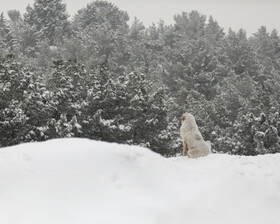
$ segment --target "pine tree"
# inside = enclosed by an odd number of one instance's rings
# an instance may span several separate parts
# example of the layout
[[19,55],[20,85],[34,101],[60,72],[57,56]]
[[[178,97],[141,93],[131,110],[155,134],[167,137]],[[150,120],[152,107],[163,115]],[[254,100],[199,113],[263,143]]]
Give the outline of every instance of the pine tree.
[[95,28],[103,24],[108,24],[110,30],[116,31],[118,29],[123,26],[127,26],[127,22],[129,19],[129,17],[127,13],[121,10],[113,4],[105,1],[101,1],[97,0],[89,4],[84,8],[78,11],[74,18],[74,22],[73,23],[76,28],[77,29],[82,30],[86,29]]
[[156,89],[152,92],[152,83],[146,79],[145,75],[140,73],[134,72],[123,78],[119,84],[120,91],[118,97],[121,103],[119,108],[121,117],[118,117],[118,123],[126,127],[126,136],[128,136],[127,142],[134,144],[138,144],[149,147],[155,151],[163,154],[169,151],[165,148],[168,144],[169,138],[163,138],[164,130],[166,130],[168,123],[167,114],[168,108],[164,96],[164,90],[160,89]]
[[62,3],[62,0],[36,0],[32,6],[34,7],[28,6],[24,15],[24,21],[32,28],[37,32],[36,34],[40,40],[45,40],[49,41],[50,45],[56,45],[55,36],[59,35],[60,40],[63,36],[67,36],[69,33],[69,24],[68,20],[67,20],[69,16],[66,11],[66,5]]
[[14,57],[8,56],[7,58],[1,61],[0,66],[0,134],[0,145],[5,146],[10,145],[17,144],[24,141],[24,137],[27,132],[27,123],[29,119],[26,112],[23,102],[29,87],[33,85],[33,76],[28,70],[28,69],[21,64],[15,61]]
[[120,61],[125,62],[124,57],[126,56],[121,53],[125,48],[125,38],[128,28],[127,22],[129,19],[128,14],[111,3],[104,1],[94,1],[84,8],[78,11],[73,20],[73,28],[75,32],[75,36],[73,39],[78,42],[82,50],[79,52],[78,61],[81,57],[89,69],[105,63],[110,71],[119,71],[117,64]]
[[15,38],[15,36],[12,29],[11,28],[7,23],[6,18],[5,20],[4,16],[2,12],[0,15],[0,59],[4,57],[9,54],[15,54],[15,53],[17,46],[17,41]]
[[223,30],[213,18],[211,15],[208,20],[208,22],[205,26],[204,36],[208,39],[206,40],[213,45],[215,45],[221,41],[222,41],[225,36],[225,34]]
[[83,110],[82,130],[85,136],[89,138],[107,141],[118,141],[115,137],[117,133],[111,133],[112,127],[115,128],[115,124],[113,124],[114,118],[116,116],[115,109],[116,105],[115,88],[115,84],[112,78],[111,74],[105,64],[95,67],[88,73],[86,86],[87,92],[85,98],[85,102],[86,100],[84,111]]
[[188,39],[196,39],[204,35],[204,30],[205,26],[206,16],[202,15],[197,11],[191,11],[189,14],[185,12],[183,12],[181,13],[183,14],[174,16],[175,24],[175,28],[182,36]]
[[236,33],[230,29],[228,34],[226,38],[226,46],[225,50],[227,54],[230,64],[229,66],[234,70],[235,74],[240,75],[242,75],[247,74],[256,79],[257,79],[259,75],[258,70],[258,65],[256,56],[250,45],[245,31],[241,29]]
[[57,133],[60,138],[73,137],[72,128],[72,127],[68,121],[67,120],[66,114],[61,114],[60,118],[57,122],[55,128]]
[[252,113],[248,113],[248,114],[242,116],[239,121],[236,121],[234,125],[234,130],[233,139],[236,143],[236,145],[233,151],[234,154],[249,155],[255,155],[257,154],[256,149],[256,142],[254,141],[254,137],[256,132],[255,125],[255,118],[253,114]]
[[85,90],[86,82],[86,72],[83,66],[75,63],[71,61],[65,62],[60,60],[53,63],[52,72],[48,78],[46,86],[48,90],[52,92],[53,96],[52,97],[55,104],[57,108],[58,112],[57,116],[54,118],[58,119],[61,114],[66,114],[68,119],[72,119],[76,115],[80,115],[81,111],[84,104],[83,101],[86,96],[86,88]]
[[270,153],[275,153],[280,152],[279,145],[280,147],[280,139],[278,135],[278,131],[277,128],[272,125],[270,125],[268,129],[266,131],[264,137],[264,147],[267,148]]

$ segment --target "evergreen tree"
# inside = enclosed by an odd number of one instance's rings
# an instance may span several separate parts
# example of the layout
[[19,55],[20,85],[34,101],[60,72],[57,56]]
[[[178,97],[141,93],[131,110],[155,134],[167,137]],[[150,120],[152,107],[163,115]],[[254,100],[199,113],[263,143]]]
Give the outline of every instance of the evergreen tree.
[[108,25],[109,29],[115,31],[121,27],[126,26],[127,26],[127,22],[129,19],[129,17],[127,13],[121,10],[117,7],[111,3],[105,1],[101,1],[97,0],[89,4],[84,8],[78,11],[79,12],[75,15],[73,23],[76,29],[81,30],[83,30],[98,27],[99,25],[106,24]]
[[16,40],[13,31],[9,25],[8,25],[6,20],[4,17],[3,13],[1,13],[0,16],[0,60],[2,56],[3,57],[4,57],[8,54],[14,54],[16,50]]
[[60,40],[63,36],[67,36],[69,33],[69,24],[68,20],[67,20],[69,16],[66,11],[66,5],[62,3],[62,0],[35,0],[33,7],[28,6],[24,15],[24,20],[30,27],[36,31],[36,35],[38,36],[40,40],[48,40],[50,45],[56,45],[55,36],[59,35]]
[[78,11],[73,20],[73,28],[76,34],[74,38],[75,42],[78,42],[81,48],[80,54],[77,58],[78,62],[81,58],[88,68],[95,67],[102,64],[107,63],[109,69],[112,71],[118,70],[117,62],[120,60],[124,63],[124,57],[121,53],[125,47],[125,38],[128,28],[127,22],[129,19],[128,14],[112,4],[105,1],[95,1]]
[[183,36],[183,34],[186,38],[191,39],[196,39],[204,35],[204,31],[206,18],[203,14],[202,16],[198,11],[191,11],[189,14],[185,12],[183,12],[181,13],[183,14],[174,16],[175,24],[175,28],[177,32]]
[[225,34],[222,28],[218,25],[217,21],[214,20],[212,16],[210,16],[208,20],[208,22],[205,26],[204,36],[206,37],[208,42],[214,47],[213,45],[216,45],[222,41],[225,36]]
[[246,33],[244,30],[240,29],[237,33],[233,31],[230,29],[228,34],[226,38],[226,48],[225,50],[227,54],[230,64],[229,66],[234,70],[235,74],[240,75],[248,74],[252,77],[257,79],[259,73],[258,72],[258,68],[257,59],[255,54],[251,47],[247,38]]
[[52,99],[57,109],[57,114],[52,118],[59,119],[62,113],[63,114],[67,115],[67,120],[71,120],[75,115],[80,115],[81,111],[84,104],[84,100],[86,96],[86,89],[84,88],[86,84],[85,74],[86,72],[83,66],[79,64],[74,63],[70,61],[66,62],[62,61],[56,61],[53,66],[53,70],[51,74],[47,80],[47,88],[52,94]]
[[119,118],[119,123],[124,125],[126,127],[130,127],[128,134],[129,138],[128,141],[134,144],[139,144],[143,145],[148,146],[155,151],[160,152],[164,154],[166,149],[164,145],[168,142],[169,139],[161,139],[160,136],[162,136],[163,131],[166,130],[168,124],[167,115],[168,108],[166,102],[164,98],[164,92],[161,88],[151,93],[153,84],[146,79],[144,74],[135,72],[129,74],[128,79],[124,79],[121,84],[125,87],[121,89],[126,91],[122,93],[122,108],[120,108],[122,111],[122,116],[120,120]]
[[32,84],[33,80],[32,75],[28,70],[28,69],[21,64],[15,61],[14,57],[9,56],[0,62],[0,134],[0,145],[5,146],[10,145],[17,144],[24,141],[24,137],[26,133],[26,124],[29,118],[26,113],[26,109],[23,104],[25,94],[28,89]]

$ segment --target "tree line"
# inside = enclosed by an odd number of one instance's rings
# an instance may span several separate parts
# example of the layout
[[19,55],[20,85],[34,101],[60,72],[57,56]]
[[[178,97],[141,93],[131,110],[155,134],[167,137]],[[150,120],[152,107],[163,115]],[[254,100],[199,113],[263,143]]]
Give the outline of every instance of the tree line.
[[19,11],[13,10],[8,12],[8,19],[1,13],[0,19],[0,146],[8,146],[24,142],[41,141],[54,138],[73,137],[84,137],[99,140],[146,146],[163,155],[170,156],[181,152],[182,145],[179,134],[180,120],[181,113],[188,111],[194,114],[203,136],[211,141],[213,151],[242,155],[253,155],[280,152],[280,137],[279,98],[280,76],[279,72],[280,60],[280,39],[276,30],[269,32],[263,26],[248,38],[244,30],[225,32],[212,17],[207,17],[196,11],[184,12],[174,16],[174,25],[166,25],[163,20],[146,28],[136,17],[130,25],[128,14],[111,3],[104,1],[94,1],[80,10],[70,19],[64,3],[60,0],[36,0],[32,6],[27,6],[25,14],[21,15]]

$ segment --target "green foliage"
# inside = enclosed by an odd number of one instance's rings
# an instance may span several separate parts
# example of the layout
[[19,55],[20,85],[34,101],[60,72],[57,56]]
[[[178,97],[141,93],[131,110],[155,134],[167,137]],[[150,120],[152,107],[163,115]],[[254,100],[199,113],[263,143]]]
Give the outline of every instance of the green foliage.
[[57,34],[61,38],[69,33],[69,28],[68,15],[66,11],[66,5],[62,3],[62,0],[36,0],[32,6],[34,7],[28,6],[24,15],[24,21],[32,28],[36,31],[36,34],[41,41],[45,39],[49,41],[50,45],[55,45],[55,37]]
[[117,7],[111,3],[105,1],[101,1],[97,0],[89,4],[84,8],[78,11],[79,12],[75,15],[74,22],[73,22],[76,29],[81,30],[97,27],[103,24],[108,24],[110,30],[116,31],[118,29],[123,26],[127,26],[127,21],[129,20],[129,16],[126,12],[122,11]]
[[5,57],[8,55],[13,55],[16,53],[17,49],[17,40],[15,37],[14,31],[13,30],[8,24],[2,12],[0,15],[0,59]]
[[122,52],[124,49],[123,43],[125,38],[124,37],[128,31],[128,25],[127,23],[129,19],[128,14],[111,3],[104,1],[93,1],[84,8],[78,11],[74,18],[72,25],[74,36],[71,40],[78,44],[82,51],[80,55],[79,52],[74,56],[76,61],[80,61],[85,64],[88,69],[105,63],[110,62],[108,66],[118,70],[116,63],[116,59],[115,55],[123,57]]
[[94,1],[78,12],[70,23],[65,4],[60,0],[36,0],[32,7],[28,6],[23,18],[17,10],[8,11],[9,20],[0,15],[0,145],[4,146],[33,141],[41,141],[53,138],[72,137],[84,137],[106,141],[140,145],[146,146],[165,156],[180,154],[182,146],[179,131],[181,114],[187,111],[193,113],[204,138],[211,141],[214,152],[218,152],[243,155],[253,155],[279,152],[280,120],[279,122],[280,99],[280,37],[275,29],[269,34],[264,26],[249,38],[242,29],[237,32],[230,30],[226,33],[212,17],[208,18],[196,11],[182,13],[174,17],[175,25],[166,25],[161,21],[147,28],[137,18],[128,26],[129,15],[111,3],[104,1]]

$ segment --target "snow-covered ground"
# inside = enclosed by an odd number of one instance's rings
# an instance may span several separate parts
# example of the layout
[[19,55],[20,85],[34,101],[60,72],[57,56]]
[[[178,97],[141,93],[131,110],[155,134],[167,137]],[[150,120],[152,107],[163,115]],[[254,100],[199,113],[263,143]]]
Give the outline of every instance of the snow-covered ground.
[[203,223],[212,224],[280,224],[280,154],[251,157],[246,157],[214,154],[203,158],[196,159],[182,158],[164,158],[144,148],[98,142],[85,139],[64,139],[38,143],[33,143],[0,149],[0,224],[155,224],[198,224]]

